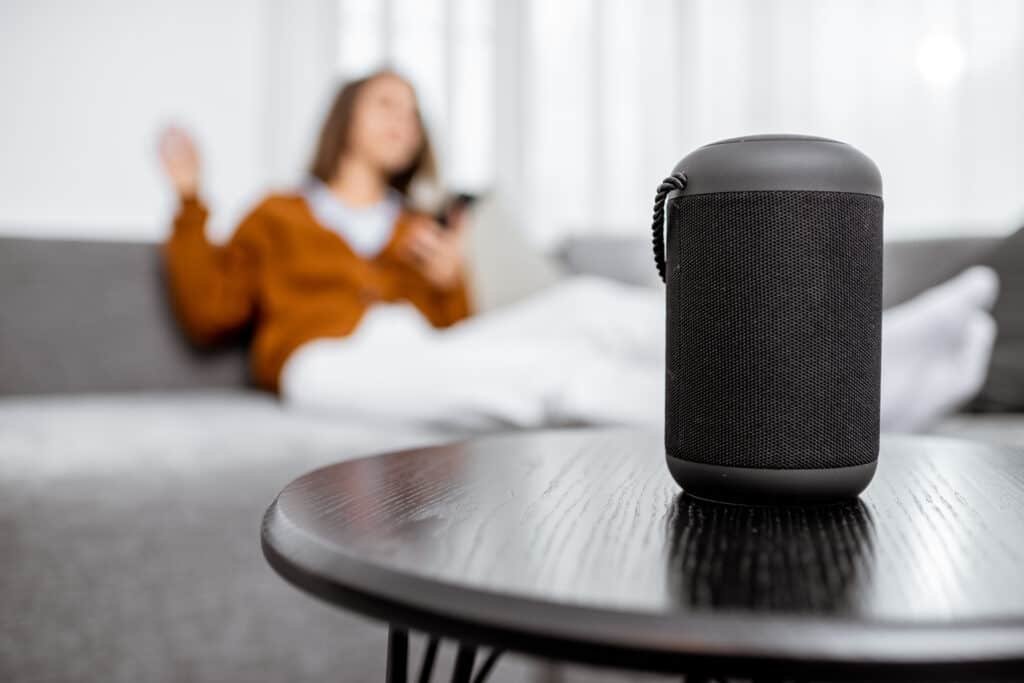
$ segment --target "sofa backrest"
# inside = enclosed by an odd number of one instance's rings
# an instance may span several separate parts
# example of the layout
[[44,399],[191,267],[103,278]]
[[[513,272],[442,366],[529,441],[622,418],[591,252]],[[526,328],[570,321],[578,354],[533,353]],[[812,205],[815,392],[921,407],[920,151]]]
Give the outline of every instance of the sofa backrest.
[[[213,351],[201,351],[190,346],[175,321],[170,308],[157,245],[151,243],[85,242],[0,237],[0,395],[96,391],[248,387],[245,341]],[[995,245],[995,239],[952,239],[888,243],[885,248],[884,295],[885,306],[899,303],[982,259]],[[589,238],[568,243],[560,255],[567,270],[659,286],[647,239]]]
[[883,264],[883,304],[886,308],[903,302],[957,274],[967,267],[984,262],[999,242],[1001,238],[985,237],[970,238],[946,238],[892,242],[885,245]]
[[[980,262],[997,243],[997,238],[941,238],[935,239],[889,242],[884,245],[883,305],[887,307],[900,303],[947,279],[969,265]],[[630,237],[610,236],[572,238],[563,243],[557,253],[564,267],[572,273],[604,276],[634,285],[663,287],[657,275],[649,240]]]
[[0,238],[0,395],[69,392],[199,388],[248,386],[246,355],[243,343],[211,352],[192,349],[175,322],[165,288],[158,245],[150,243],[98,242],[6,238]]

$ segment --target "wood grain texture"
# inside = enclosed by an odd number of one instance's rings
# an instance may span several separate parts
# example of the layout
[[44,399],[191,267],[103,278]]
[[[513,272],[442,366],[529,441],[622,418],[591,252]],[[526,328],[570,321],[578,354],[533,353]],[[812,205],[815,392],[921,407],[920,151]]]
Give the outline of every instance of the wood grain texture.
[[443,634],[538,654],[653,670],[678,671],[694,665],[729,664],[735,674],[777,665],[792,673],[850,676],[916,673],[942,679],[976,675],[1024,680],[1024,453],[947,438],[885,437],[875,480],[858,501],[820,508],[751,508],[702,502],[683,496],[668,474],[659,435],[617,430],[580,430],[502,436],[351,461],[317,470],[289,484],[268,511],[263,528],[264,550],[275,569],[298,586],[326,600],[376,617]]

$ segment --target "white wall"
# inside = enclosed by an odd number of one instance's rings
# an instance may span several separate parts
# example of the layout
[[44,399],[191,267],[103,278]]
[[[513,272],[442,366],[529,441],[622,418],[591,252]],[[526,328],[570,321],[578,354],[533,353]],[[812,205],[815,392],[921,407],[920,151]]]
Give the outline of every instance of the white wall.
[[173,203],[155,164],[155,137],[162,124],[178,120],[196,132],[204,154],[204,184],[215,210],[215,233],[222,235],[268,184],[294,181],[305,160],[313,127],[333,73],[331,2],[287,3],[283,0],[176,0],[170,3],[133,0],[3,0],[0,11],[0,232],[41,236],[154,239],[164,236]]

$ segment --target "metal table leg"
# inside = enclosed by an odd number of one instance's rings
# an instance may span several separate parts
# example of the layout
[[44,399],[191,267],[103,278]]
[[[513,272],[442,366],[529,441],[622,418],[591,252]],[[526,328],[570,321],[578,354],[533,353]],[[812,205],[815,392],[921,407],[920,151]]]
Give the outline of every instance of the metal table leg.
[[386,679],[387,683],[407,683],[408,655],[408,631],[391,626],[393,627],[389,628],[388,643],[387,668]]
[[495,665],[502,652],[500,649],[494,648],[485,660],[473,678],[471,683],[483,683]]
[[430,683],[432,676],[433,668],[439,645],[439,639],[435,636],[430,636],[427,648],[424,654],[417,683]]
[[471,683],[471,680],[476,652],[476,648],[465,644],[460,644],[457,652],[454,670],[451,681],[454,683]]
[[[452,677],[452,683],[484,683],[503,651],[496,648],[491,651],[475,674],[476,647],[463,643],[458,646]],[[407,630],[391,625],[388,636],[387,666],[386,679],[387,683],[408,683],[409,634]],[[439,647],[439,638],[430,635],[417,679],[418,683],[430,683]]]

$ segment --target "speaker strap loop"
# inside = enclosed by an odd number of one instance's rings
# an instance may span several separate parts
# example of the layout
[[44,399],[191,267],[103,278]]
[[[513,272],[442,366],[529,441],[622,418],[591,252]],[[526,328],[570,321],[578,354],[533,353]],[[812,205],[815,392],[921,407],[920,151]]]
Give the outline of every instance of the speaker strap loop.
[[674,190],[684,190],[687,185],[687,177],[685,173],[675,173],[668,177],[658,186],[654,203],[652,228],[653,248],[655,261],[659,275],[664,283],[666,276],[665,242],[664,233],[665,208],[664,206],[667,195]]

